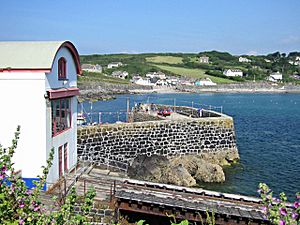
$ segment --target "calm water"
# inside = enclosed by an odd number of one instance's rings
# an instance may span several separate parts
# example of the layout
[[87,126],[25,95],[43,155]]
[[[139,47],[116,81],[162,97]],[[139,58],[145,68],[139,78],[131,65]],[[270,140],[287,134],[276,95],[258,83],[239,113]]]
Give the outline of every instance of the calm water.
[[[233,117],[235,124],[238,148],[240,153],[241,160],[239,164],[225,170],[226,176],[226,182],[222,184],[199,185],[209,189],[233,193],[238,193],[250,195],[256,195],[257,186],[261,182],[265,182],[277,193],[284,190],[290,197],[300,190],[300,95],[294,94],[162,94],[149,94],[145,95],[125,95],[119,96],[116,100],[105,102],[97,102],[93,104],[92,112],[107,111],[100,116],[103,123],[115,119],[122,120],[126,117],[124,113],[120,113],[118,117],[115,113],[108,113],[109,111],[126,110],[126,98],[129,97],[131,106],[136,102],[147,101],[168,104],[174,104],[174,98],[176,98],[176,105],[191,105],[192,100],[197,107],[196,103],[219,106],[223,106],[223,112]],[[83,104],[89,113],[90,110],[90,103],[86,102]],[[99,118],[96,114],[93,119],[97,121]]]

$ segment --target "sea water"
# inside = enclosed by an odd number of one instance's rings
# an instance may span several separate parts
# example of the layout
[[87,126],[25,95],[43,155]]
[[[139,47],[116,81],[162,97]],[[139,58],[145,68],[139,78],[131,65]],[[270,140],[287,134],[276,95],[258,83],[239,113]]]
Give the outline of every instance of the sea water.
[[[267,183],[276,194],[283,191],[292,198],[296,192],[300,191],[300,94],[146,94],[144,95],[122,95],[111,101],[101,101],[93,103],[84,102],[83,105],[87,112],[93,112],[93,119],[96,123],[100,117],[101,122],[113,122],[113,120],[126,120],[126,115],[127,99],[130,99],[130,108],[135,104],[142,102],[150,102],[173,105],[184,105],[198,107],[211,106],[222,106],[223,113],[233,117],[236,131],[237,144],[241,159],[239,163],[231,167],[225,168],[226,181],[221,184],[199,184],[200,187],[223,192],[244,194],[249,195],[257,195],[256,191],[259,183],[262,182]],[[97,114],[101,111],[101,117]],[[222,108],[215,108],[219,111]]]

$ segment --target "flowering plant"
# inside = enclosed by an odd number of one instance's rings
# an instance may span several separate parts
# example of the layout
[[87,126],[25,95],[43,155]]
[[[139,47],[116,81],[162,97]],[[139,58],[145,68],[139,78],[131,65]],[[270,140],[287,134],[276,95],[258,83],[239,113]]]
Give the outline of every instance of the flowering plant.
[[265,213],[267,217],[272,223],[282,225],[299,225],[300,223],[300,195],[299,191],[296,195],[296,199],[294,203],[293,204],[287,203],[287,198],[284,192],[280,193],[280,198],[273,197],[273,193],[271,189],[265,184],[260,182],[258,192],[260,193],[262,200],[263,206],[262,208]]
[[0,224],[11,224],[15,225],[20,224],[75,224],[83,224],[86,220],[86,216],[90,211],[95,194],[95,190],[90,190],[85,197],[85,201],[81,207],[82,209],[83,215],[75,215],[74,211],[74,207],[77,201],[77,197],[74,187],[70,192],[70,193],[66,198],[63,204],[57,204],[54,206],[47,206],[41,203],[40,192],[45,185],[48,172],[52,164],[54,153],[53,148],[51,151],[47,162],[47,166],[43,167],[43,176],[38,176],[39,180],[33,183],[37,186],[32,189],[28,189],[20,176],[16,174],[13,165],[12,160],[18,141],[20,132],[20,127],[18,127],[14,138],[10,147],[4,149],[0,144]]

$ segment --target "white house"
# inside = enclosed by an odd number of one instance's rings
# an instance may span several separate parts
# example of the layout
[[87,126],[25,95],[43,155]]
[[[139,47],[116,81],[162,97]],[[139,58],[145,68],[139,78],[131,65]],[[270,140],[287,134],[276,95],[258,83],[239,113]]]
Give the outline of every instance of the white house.
[[251,60],[247,58],[243,57],[239,57],[239,62],[244,62],[248,63],[252,61]]
[[127,71],[114,71],[111,75],[111,76],[122,79],[126,79],[128,76],[129,75]]
[[79,93],[77,86],[77,75],[81,73],[80,62],[78,52],[72,43],[68,41],[54,42],[45,41],[43,42],[0,42],[0,99],[1,103],[0,118],[0,142],[3,147],[9,147],[18,125],[21,126],[19,143],[13,159],[17,171],[19,170],[21,175],[25,180],[30,181],[36,179],[41,173],[41,166],[46,165],[46,161],[52,148],[54,149],[54,160],[47,179],[48,184],[52,184],[75,166],[77,162],[77,96]]
[[166,80],[166,82],[169,83],[167,84],[171,86],[175,86],[179,83],[179,79],[175,77],[168,77]]
[[200,58],[199,56],[199,63],[204,63],[208,64],[209,62],[209,57],[205,56],[201,56]]
[[224,71],[223,74],[228,77],[237,77],[237,76],[241,77],[243,76],[243,72],[241,70],[237,69],[228,69]]
[[282,74],[278,72],[274,73],[273,73],[269,75],[268,80],[272,82],[277,82],[282,81]]
[[217,84],[213,82],[210,78],[205,78],[203,79],[202,79],[198,81],[195,82],[195,85],[198,86],[213,86],[217,85]]
[[134,76],[131,81],[133,83],[140,85],[151,86],[153,85],[150,80],[150,78],[143,78],[139,76]]
[[160,72],[151,72],[146,74],[146,77],[151,78],[166,79],[166,75],[162,72],[158,71]]
[[97,64],[96,65],[90,64],[82,64],[82,65],[81,67],[83,71],[94,72],[98,73],[102,73],[102,66]]
[[109,63],[107,67],[109,68],[107,69],[116,68],[122,66],[123,66],[122,62],[111,62],[113,63]]

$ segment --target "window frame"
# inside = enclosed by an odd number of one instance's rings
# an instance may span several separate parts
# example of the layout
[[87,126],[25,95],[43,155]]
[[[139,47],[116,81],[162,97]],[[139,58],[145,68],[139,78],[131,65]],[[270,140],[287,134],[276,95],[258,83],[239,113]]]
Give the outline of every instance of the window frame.
[[[72,99],[71,97],[69,98],[63,98],[55,99],[51,100],[51,131],[52,137],[54,137],[72,128],[72,114],[71,103]],[[57,124],[56,117],[57,119],[56,113],[57,115],[57,110],[59,111],[59,123],[61,124],[65,123],[62,121],[66,120],[65,124],[67,124],[66,128],[62,129],[61,129],[57,131]],[[64,102],[65,106],[63,111],[62,104],[62,102],[68,100],[68,108],[66,102]],[[57,108],[57,104],[59,100],[59,107]],[[62,117],[62,112],[64,112],[64,117]],[[68,123],[68,119],[67,115],[69,115],[69,121]]]
[[63,153],[64,169],[63,167],[65,175],[67,173],[68,173],[69,168],[68,167],[68,143],[65,143],[63,146],[63,151],[64,155]]
[[67,80],[67,61],[64,57],[60,57],[62,58],[59,58],[58,63],[58,80]]

